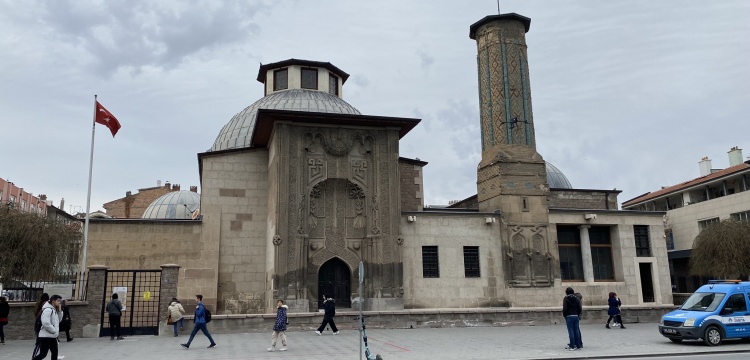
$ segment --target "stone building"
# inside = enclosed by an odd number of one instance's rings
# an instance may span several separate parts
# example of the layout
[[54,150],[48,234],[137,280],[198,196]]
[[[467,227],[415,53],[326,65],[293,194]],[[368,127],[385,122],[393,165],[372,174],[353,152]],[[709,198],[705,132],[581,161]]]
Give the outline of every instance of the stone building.
[[[157,268],[161,263],[181,264],[178,296],[185,299],[202,292],[205,302],[224,314],[269,312],[278,298],[284,298],[295,313],[319,309],[322,292],[334,297],[342,308],[362,299],[367,310],[388,310],[427,308],[558,306],[565,287],[572,286],[582,293],[586,304],[605,304],[607,292],[616,291],[626,304],[672,304],[661,212],[617,210],[617,191],[574,189],[559,169],[544,161],[536,146],[525,38],[531,20],[513,13],[486,17],[470,27],[470,38],[477,40],[482,154],[477,175],[477,194],[445,208],[424,208],[422,160],[399,157],[399,140],[421,121],[416,119],[364,115],[341,98],[348,74],[330,63],[293,59],[260,66],[257,79],[263,85],[265,96],[235,115],[221,130],[210,150],[197,155],[201,182],[201,220],[91,220],[88,262],[118,268]],[[359,261],[364,262],[365,278],[363,293],[357,287]],[[635,235],[645,231],[648,240],[636,246]]]

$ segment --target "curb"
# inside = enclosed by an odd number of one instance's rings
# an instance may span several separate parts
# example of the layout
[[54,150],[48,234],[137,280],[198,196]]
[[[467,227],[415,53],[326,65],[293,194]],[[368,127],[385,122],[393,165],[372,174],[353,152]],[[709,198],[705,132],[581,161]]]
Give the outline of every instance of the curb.
[[[579,356],[569,357],[561,357],[560,359],[570,360],[577,359],[617,359],[640,358],[667,357],[702,356],[706,356],[734,354],[750,353],[750,350],[718,350],[716,351],[681,352],[657,353],[648,353],[624,355],[620,354],[604,355]],[[546,357],[544,358],[529,358],[523,360],[547,360],[550,358]]]

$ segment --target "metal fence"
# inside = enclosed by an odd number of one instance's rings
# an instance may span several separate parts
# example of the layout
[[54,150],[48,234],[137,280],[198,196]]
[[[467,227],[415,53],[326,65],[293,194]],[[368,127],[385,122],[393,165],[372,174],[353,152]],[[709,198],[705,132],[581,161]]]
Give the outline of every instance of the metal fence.
[[45,292],[50,295],[57,294],[63,296],[64,299],[80,299],[85,300],[85,284],[86,278],[81,284],[80,274],[76,272],[58,274],[49,279],[43,280],[32,281],[21,279],[14,279],[3,281],[2,286],[2,296],[5,296],[9,302],[36,302],[41,296]]

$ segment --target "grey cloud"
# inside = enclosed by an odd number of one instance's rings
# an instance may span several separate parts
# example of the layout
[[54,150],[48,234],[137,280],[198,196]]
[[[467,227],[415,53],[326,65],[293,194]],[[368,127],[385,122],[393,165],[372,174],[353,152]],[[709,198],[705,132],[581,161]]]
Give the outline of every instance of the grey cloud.
[[121,68],[138,69],[145,66],[152,66],[169,69],[178,65],[189,56],[246,40],[259,31],[259,27],[252,22],[258,13],[270,6],[262,2],[248,7],[240,2],[205,2],[199,4],[176,2],[162,2],[154,6],[148,3],[106,2],[82,5],[78,2],[66,1],[43,2],[44,10],[39,19],[55,30],[55,35],[67,42],[74,42],[94,57],[96,69],[101,73],[111,73]]
[[427,69],[431,67],[432,64],[433,66],[434,61],[434,57],[427,53],[423,51],[419,51],[418,53],[420,60],[422,69]]

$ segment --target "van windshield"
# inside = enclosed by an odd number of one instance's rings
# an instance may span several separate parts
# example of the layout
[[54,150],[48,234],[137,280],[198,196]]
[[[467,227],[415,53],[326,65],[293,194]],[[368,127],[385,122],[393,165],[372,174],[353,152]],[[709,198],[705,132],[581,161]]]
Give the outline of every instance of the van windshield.
[[701,311],[712,312],[716,310],[719,306],[726,295],[725,293],[708,293],[696,292],[689,297],[685,302],[680,309],[682,310],[697,311]]

